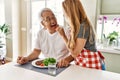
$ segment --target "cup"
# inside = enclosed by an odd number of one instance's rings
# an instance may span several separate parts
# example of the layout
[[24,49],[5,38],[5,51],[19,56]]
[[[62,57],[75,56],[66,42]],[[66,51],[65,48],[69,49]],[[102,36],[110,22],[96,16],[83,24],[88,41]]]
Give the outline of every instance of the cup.
[[49,63],[48,66],[48,73],[51,75],[56,75],[56,63]]
[[106,37],[103,41],[103,47],[105,47],[105,48],[109,46],[109,39],[106,39]]

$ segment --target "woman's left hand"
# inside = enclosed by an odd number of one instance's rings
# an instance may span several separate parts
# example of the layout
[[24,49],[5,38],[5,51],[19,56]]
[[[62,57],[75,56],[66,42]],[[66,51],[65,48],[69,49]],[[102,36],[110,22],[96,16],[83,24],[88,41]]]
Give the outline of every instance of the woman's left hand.
[[66,67],[69,66],[69,61],[65,60],[67,59],[63,59],[59,61],[57,65],[58,68],[62,67]]

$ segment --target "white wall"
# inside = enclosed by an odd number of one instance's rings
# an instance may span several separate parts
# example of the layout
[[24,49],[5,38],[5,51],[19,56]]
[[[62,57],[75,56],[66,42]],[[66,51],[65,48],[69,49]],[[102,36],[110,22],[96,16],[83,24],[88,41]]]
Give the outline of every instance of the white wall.
[[13,48],[13,59],[14,61],[18,59],[15,58],[19,57],[17,56],[21,54],[21,41],[20,28],[20,12],[19,8],[20,10],[19,3],[21,1],[17,0],[13,0],[12,5],[12,34]]
[[104,14],[120,14],[120,0],[101,0],[102,3],[101,8],[101,13]]
[[22,43],[21,48],[22,50],[21,55],[27,53],[27,6],[26,1],[28,0],[20,0],[20,17],[21,15],[20,19],[21,23],[20,21],[21,26],[20,30],[21,28],[21,45]]
[[4,9],[4,0],[0,0],[0,25],[3,25],[5,23],[4,12],[5,12]]
[[19,10],[19,0],[4,0],[5,2],[5,22],[10,25],[12,32],[11,30],[12,33],[7,37],[10,38],[6,40],[7,50],[7,57],[9,58],[13,58],[15,61],[17,57],[21,52],[21,45],[20,47],[21,42],[19,41],[21,41],[20,36],[20,28],[19,30],[20,25],[20,21],[19,16],[20,18],[19,12],[20,8]]
[[95,22],[96,16],[96,12],[97,0],[80,0],[82,3],[85,9],[86,13],[88,16],[93,26],[94,25],[95,27],[96,22],[95,24],[96,20]]
[[[4,0],[5,2],[4,1],[5,5],[5,21],[7,25],[8,23],[11,28],[12,30],[12,1],[10,0]],[[12,54],[13,53],[12,48],[12,34],[10,34],[9,37],[10,38],[6,40],[6,44],[7,52],[7,57],[12,58],[13,57]]]
[[4,2],[5,6],[5,22],[10,25],[12,32],[9,36],[9,38],[6,42],[7,46],[7,58],[9,58],[15,60],[16,60],[16,59],[18,55],[23,55],[27,53],[27,5],[26,1],[28,0],[4,0],[5,4]]

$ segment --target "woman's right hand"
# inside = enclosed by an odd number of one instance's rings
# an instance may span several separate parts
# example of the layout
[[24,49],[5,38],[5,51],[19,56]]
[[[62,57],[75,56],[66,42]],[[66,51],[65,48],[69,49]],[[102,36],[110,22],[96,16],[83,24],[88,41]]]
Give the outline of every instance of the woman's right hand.
[[56,30],[63,38],[65,35],[64,29],[61,27],[57,27]]
[[66,46],[68,42],[68,40],[67,36],[66,36],[63,28],[61,27],[57,27],[56,30],[58,32],[65,42]]
[[22,64],[24,64],[28,62],[30,60],[26,57],[24,57],[18,56],[17,61],[17,63]]

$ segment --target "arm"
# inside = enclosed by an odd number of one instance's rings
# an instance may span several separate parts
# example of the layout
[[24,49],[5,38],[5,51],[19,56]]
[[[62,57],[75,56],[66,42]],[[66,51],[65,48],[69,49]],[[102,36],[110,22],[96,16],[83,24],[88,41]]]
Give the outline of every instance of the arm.
[[65,67],[69,65],[71,61],[75,60],[74,59],[70,54],[69,56],[65,58],[60,60],[57,65],[57,67]]
[[[76,43],[76,45],[74,49],[72,50],[68,48],[71,53],[72,57],[74,58],[78,56],[78,55],[84,47],[86,42],[86,39],[81,38],[77,38]],[[67,35],[63,35],[62,37],[67,45],[68,42],[68,40],[66,36]]]
[[81,38],[77,38],[76,43],[76,45],[74,49],[72,50],[70,50],[72,57],[76,58],[78,55],[79,54],[80,54],[85,45],[86,41],[86,39]]
[[[77,38],[76,43],[76,45],[74,49],[72,50],[68,48],[68,49],[71,53],[72,57],[74,57],[75,58],[81,51],[84,47],[86,42],[86,39],[82,38]],[[63,28],[59,27],[56,28],[58,29],[56,29],[64,40],[66,45],[67,45],[68,41],[67,36],[66,36],[64,31]]]
[[40,54],[41,50],[35,49],[34,49],[30,55],[26,57],[24,57],[18,56],[17,63],[22,64],[24,64],[28,62],[37,58],[38,58],[38,57]]
[[67,36],[66,36],[63,28],[61,27],[57,27],[56,30],[60,35],[63,39],[66,45],[67,45],[68,41],[68,40]]
[[27,57],[29,61],[32,60],[36,59],[36,57],[37,59],[40,54],[41,50],[36,49],[35,48],[29,56],[27,56]]
[[69,56],[65,58],[66,61],[70,63],[70,62],[74,60],[75,59],[71,56],[73,55],[69,55]]

